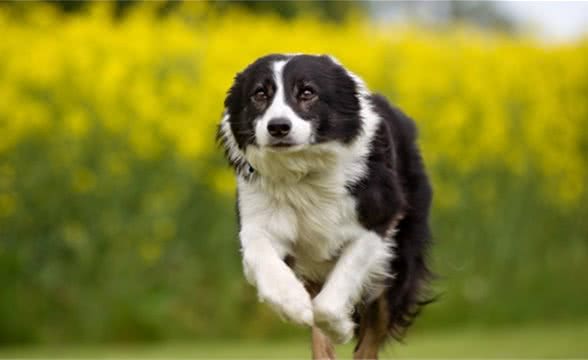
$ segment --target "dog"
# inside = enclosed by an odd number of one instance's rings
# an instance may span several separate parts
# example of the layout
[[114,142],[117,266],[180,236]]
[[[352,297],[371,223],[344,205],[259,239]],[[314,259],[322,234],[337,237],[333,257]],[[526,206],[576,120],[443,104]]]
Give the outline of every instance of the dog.
[[236,76],[224,102],[225,108],[216,136],[236,174],[238,223],[244,273],[246,280],[257,288],[259,298],[286,319],[312,328],[312,353],[314,358],[334,358],[333,343],[345,343],[357,337],[354,359],[377,358],[378,350],[390,339],[401,339],[421,308],[428,302],[431,273],[427,264],[427,252],[432,238],[428,221],[432,191],[416,141],[417,133],[415,123],[380,95],[371,93],[362,80],[330,55],[273,54],[259,58]]

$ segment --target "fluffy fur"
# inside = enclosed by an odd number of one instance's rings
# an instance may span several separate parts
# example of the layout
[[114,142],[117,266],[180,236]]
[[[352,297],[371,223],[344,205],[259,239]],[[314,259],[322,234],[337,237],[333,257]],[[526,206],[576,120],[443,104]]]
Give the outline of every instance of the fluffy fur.
[[[370,93],[361,80],[329,56],[293,55],[269,55],[259,59],[237,75],[225,101],[225,112],[218,131],[218,138],[237,177],[238,191],[238,211],[244,271],[247,280],[257,288],[260,299],[291,321],[318,327],[335,342],[347,342],[355,333],[360,338],[374,322],[362,321],[379,308],[376,316],[385,329],[385,336],[378,337],[378,345],[389,336],[400,338],[424,303],[427,282],[430,274],[425,261],[430,239],[428,216],[432,192],[416,142],[416,129],[412,120],[391,105],[381,96]],[[307,290],[311,284],[318,285],[320,290],[313,299]]]

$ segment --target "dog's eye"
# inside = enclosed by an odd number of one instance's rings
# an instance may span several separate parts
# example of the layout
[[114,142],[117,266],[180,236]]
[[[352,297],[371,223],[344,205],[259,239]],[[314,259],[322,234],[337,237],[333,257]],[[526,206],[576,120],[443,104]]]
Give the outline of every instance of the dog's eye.
[[266,100],[267,100],[267,94],[263,88],[258,88],[255,92],[253,96],[253,98],[255,101],[262,102]]
[[313,89],[309,87],[306,87],[302,89],[299,96],[300,100],[305,101],[312,100],[315,96],[316,95],[314,90]]

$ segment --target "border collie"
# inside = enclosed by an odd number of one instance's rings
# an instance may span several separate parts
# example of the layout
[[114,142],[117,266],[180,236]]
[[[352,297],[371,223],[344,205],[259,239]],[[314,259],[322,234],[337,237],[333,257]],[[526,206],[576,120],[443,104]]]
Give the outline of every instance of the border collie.
[[430,237],[428,218],[432,192],[416,142],[415,123],[381,96],[368,91],[362,80],[329,56],[272,54],[258,59],[237,75],[225,101],[225,111],[218,130],[218,139],[237,178],[237,203],[243,264],[246,279],[257,288],[259,298],[288,320],[312,327],[314,358],[334,358],[331,342],[345,343],[355,335],[358,341],[354,358],[376,358],[378,350],[390,337],[400,339],[426,300],[427,286],[430,275],[426,260]]

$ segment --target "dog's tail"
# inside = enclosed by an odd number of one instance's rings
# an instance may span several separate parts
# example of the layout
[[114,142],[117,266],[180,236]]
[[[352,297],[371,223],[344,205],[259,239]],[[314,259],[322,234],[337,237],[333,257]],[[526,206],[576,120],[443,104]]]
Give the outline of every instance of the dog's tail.
[[391,264],[392,272],[395,276],[390,280],[384,294],[387,307],[387,325],[388,335],[397,340],[401,340],[412,323],[421,310],[423,306],[432,302],[437,298],[432,295],[429,285],[434,276],[427,265],[427,251],[431,241],[431,235],[426,218],[408,215],[400,222],[396,236],[397,247],[395,257]]

